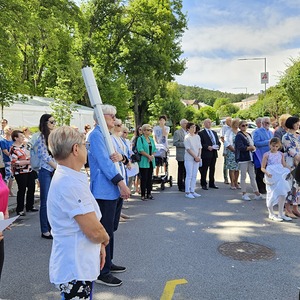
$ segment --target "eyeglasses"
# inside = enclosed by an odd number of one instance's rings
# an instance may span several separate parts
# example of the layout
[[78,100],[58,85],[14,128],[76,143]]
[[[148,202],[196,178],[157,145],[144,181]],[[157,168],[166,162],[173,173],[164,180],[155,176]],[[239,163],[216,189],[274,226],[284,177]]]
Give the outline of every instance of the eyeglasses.
[[55,120],[51,121],[48,121],[49,123],[53,125],[57,123],[56,122]]
[[121,127],[122,127],[122,124],[117,124],[114,126]]
[[263,122],[264,124],[269,125],[271,123],[269,122]]
[[108,115],[109,116],[113,119],[115,119],[117,117],[113,114],[105,114],[103,115]]
[[248,124],[242,124],[241,127],[248,127]]

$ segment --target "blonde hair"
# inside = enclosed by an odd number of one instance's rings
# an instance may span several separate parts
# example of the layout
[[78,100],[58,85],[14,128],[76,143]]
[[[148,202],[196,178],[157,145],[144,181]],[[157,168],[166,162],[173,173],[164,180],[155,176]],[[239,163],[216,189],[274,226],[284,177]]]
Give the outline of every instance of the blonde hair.
[[282,114],[279,118],[279,124],[281,127],[285,126],[286,120],[290,117],[292,116],[289,114]]
[[240,119],[238,118],[234,118],[236,119],[232,119],[231,126],[231,128],[235,128],[239,126]]
[[84,143],[85,137],[83,133],[81,133],[77,130],[76,129],[69,126],[62,126],[53,130],[50,134],[48,140],[50,150],[53,156],[56,160],[63,160],[67,158],[69,158],[68,157],[72,151],[74,144],[76,144],[80,145]]

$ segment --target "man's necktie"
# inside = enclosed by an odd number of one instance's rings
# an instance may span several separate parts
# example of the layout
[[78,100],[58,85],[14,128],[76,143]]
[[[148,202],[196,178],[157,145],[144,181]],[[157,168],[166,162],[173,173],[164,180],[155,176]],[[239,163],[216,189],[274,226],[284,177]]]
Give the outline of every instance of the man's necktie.
[[209,131],[208,129],[208,133],[213,145],[217,144],[215,142],[215,141],[214,137],[210,129]]

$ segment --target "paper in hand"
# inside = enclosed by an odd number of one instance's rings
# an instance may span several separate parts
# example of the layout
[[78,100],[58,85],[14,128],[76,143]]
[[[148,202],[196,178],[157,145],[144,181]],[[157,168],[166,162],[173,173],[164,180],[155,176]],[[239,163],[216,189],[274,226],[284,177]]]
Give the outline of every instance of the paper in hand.
[[3,220],[0,220],[0,231],[2,231],[12,224],[19,216],[17,216],[15,217]]

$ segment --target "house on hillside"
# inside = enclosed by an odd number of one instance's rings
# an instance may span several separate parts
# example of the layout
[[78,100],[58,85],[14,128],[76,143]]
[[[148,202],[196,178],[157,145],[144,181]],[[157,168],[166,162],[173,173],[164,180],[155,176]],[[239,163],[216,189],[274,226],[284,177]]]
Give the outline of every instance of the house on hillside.
[[208,106],[210,105],[204,104],[206,103],[200,102],[201,101],[195,99],[193,100],[187,100],[181,99],[181,101],[186,107],[191,106],[192,106],[196,109],[198,110],[203,107]]
[[252,105],[256,103],[258,99],[259,95],[260,94],[257,94],[253,95],[245,99],[244,98],[241,102],[231,103],[238,107],[242,110],[247,109]]

